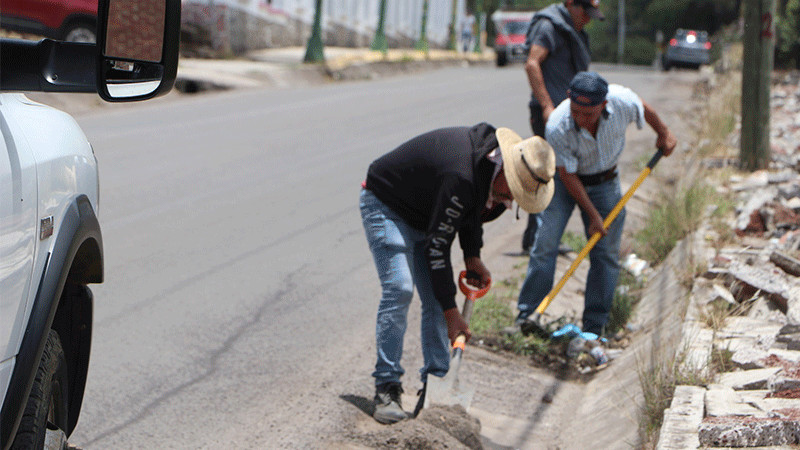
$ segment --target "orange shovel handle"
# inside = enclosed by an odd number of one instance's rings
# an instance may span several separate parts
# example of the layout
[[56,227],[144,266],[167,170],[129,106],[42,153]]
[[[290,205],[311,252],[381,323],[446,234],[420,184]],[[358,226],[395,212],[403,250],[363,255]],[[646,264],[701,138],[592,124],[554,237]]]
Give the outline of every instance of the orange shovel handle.
[[476,288],[466,283],[467,275],[467,271],[461,271],[459,275],[458,283],[460,289],[462,293],[466,295],[468,299],[473,300],[483,297],[489,290],[491,286],[491,279],[485,288]]

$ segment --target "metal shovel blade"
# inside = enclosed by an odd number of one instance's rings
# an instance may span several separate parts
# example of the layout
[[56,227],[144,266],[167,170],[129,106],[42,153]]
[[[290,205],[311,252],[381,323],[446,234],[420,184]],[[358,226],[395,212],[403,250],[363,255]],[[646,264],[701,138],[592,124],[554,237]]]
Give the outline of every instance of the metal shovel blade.
[[475,392],[475,388],[461,382],[458,376],[458,370],[461,360],[460,356],[452,360],[447,374],[443,377],[429,375],[427,379],[424,408],[428,408],[433,405],[449,406],[460,405],[467,411]]

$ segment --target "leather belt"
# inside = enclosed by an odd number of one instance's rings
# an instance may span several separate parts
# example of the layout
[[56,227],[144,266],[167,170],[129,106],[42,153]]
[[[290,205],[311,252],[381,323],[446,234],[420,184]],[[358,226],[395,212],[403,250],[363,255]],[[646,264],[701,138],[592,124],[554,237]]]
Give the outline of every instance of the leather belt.
[[588,175],[577,175],[584,186],[591,186],[596,185],[615,178],[617,175],[616,166],[613,167],[605,171],[594,174]]

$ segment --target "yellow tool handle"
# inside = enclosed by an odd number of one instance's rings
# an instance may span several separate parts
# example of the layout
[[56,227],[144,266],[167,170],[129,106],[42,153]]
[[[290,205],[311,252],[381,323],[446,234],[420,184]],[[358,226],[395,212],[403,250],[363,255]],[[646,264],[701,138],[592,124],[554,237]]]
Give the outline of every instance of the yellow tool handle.
[[[595,232],[591,237],[565,274],[541,302],[535,311],[538,314],[542,314],[582,261],[600,239],[603,235],[599,232]],[[629,199],[631,198],[636,190],[651,172],[658,160],[663,156],[663,152],[659,149],[651,159],[647,166],[642,171],[636,180],[606,218],[603,224],[604,229],[608,229],[611,224],[616,218]]]

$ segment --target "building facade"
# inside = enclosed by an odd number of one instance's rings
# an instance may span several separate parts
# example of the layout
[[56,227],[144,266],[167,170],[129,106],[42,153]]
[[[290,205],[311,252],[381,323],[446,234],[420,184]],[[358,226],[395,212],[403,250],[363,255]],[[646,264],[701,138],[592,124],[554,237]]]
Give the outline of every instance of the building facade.
[[[183,0],[183,42],[185,47],[198,46],[216,53],[240,54],[252,49],[306,45],[312,29],[315,14],[316,0]],[[381,0],[322,0],[321,24],[323,41],[326,46],[369,47],[374,37],[379,21]],[[396,48],[411,47],[420,39],[425,0],[386,0],[384,30],[389,47]],[[427,0],[427,12],[426,37],[431,48],[442,48],[447,45],[455,6],[455,20],[457,35],[461,34],[458,25],[463,22],[465,15],[465,0]]]

